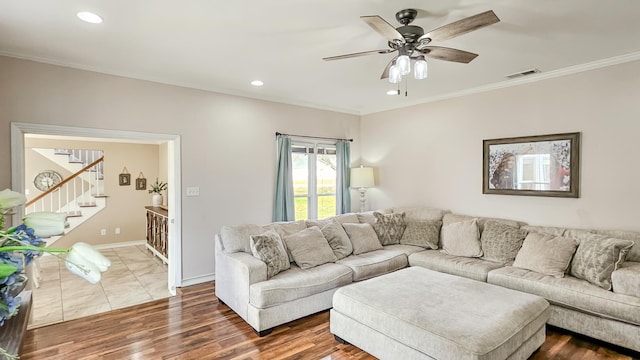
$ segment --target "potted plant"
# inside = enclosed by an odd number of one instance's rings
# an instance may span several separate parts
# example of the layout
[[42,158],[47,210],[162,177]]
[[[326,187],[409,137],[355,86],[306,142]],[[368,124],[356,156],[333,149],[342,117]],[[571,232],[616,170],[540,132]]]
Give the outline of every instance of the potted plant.
[[166,190],[167,188],[167,184],[168,183],[159,181],[157,177],[155,183],[151,185],[151,188],[147,191],[151,194],[153,194],[152,199],[152,204],[154,207],[158,207],[162,206],[163,202],[163,197],[161,193],[161,192]]

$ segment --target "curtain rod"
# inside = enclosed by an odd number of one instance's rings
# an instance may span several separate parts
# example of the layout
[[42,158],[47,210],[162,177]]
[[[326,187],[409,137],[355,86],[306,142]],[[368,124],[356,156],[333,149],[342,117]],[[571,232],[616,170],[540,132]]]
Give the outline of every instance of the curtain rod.
[[315,139],[330,140],[343,140],[351,142],[353,142],[353,139],[346,139],[336,138],[322,137],[312,136],[300,135],[288,134],[277,132],[274,134],[277,136],[289,136],[298,137]]

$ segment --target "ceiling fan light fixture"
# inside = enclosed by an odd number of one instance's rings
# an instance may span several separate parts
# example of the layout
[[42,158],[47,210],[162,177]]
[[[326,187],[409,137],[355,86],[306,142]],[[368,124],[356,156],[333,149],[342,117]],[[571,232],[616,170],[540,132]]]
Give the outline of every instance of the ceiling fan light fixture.
[[397,58],[396,62],[396,66],[398,66],[400,70],[400,74],[403,75],[407,75],[411,72],[410,57],[407,55],[402,55]]
[[397,63],[396,64],[391,66],[389,70],[389,82],[395,84],[401,82],[402,78],[401,70]]
[[421,59],[416,60],[414,66],[414,78],[418,80],[426,79],[428,76],[428,64],[424,58],[419,58]]

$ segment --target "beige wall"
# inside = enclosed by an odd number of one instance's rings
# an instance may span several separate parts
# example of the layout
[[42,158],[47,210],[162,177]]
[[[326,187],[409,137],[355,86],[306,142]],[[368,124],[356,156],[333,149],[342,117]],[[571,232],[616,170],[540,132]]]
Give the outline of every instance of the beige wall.
[[[144,240],[146,236],[146,213],[144,206],[151,206],[151,196],[148,191],[136,190],[135,181],[141,171],[147,179],[147,186],[154,182],[159,173],[160,154],[159,145],[110,142],[66,140],[51,139],[27,138],[25,142],[25,173],[26,185],[32,184],[32,180],[40,166],[51,166],[52,162],[40,155],[28,157],[31,148],[53,148],[92,149],[104,151],[105,165],[104,193],[108,196],[106,200],[106,208],[75,229],[55,243],[54,247],[67,247],[79,241],[83,241],[95,245]],[[131,177],[131,186],[119,186],[119,176],[125,166]],[[31,163],[32,158],[44,159],[44,163]],[[41,192],[32,186],[31,194],[40,194]],[[102,228],[108,231],[104,236],[99,233]],[[120,228],[120,234],[115,234],[115,228]],[[65,177],[71,175],[67,171]]]
[[[73,69],[0,56],[0,170],[0,189],[10,187],[10,122],[19,122],[174,134],[181,135],[182,232],[183,280],[212,275],[214,271],[214,235],[222,226],[243,223],[268,223],[271,219],[275,166],[275,131],[319,136],[354,138],[352,160],[358,162],[360,118],[353,115],[226,95]],[[184,187],[200,186],[200,197],[184,197]]]
[[[511,218],[539,225],[557,225],[590,228],[610,228],[640,230],[638,218],[640,167],[636,165],[640,147],[640,100],[640,61],[628,63],[519,86],[365,116],[361,120],[362,151],[364,163],[376,166],[378,187],[368,192],[369,203],[375,208],[406,204],[423,204],[468,214]],[[582,132],[581,197],[577,199],[497,195],[482,195],[482,139],[560,133],[564,132]]]

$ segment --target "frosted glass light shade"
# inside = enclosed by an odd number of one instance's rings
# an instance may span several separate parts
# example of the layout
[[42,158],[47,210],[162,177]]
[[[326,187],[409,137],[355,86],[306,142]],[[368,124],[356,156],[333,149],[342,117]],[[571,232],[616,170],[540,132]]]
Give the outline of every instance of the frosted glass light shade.
[[396,61],[396,65],[400,68],[400,71],[401,75],[405,75],[409,74],[411,69],[409,56],[405,55],[402,55],[398,57]]
[[361,167],[357,168],[351,168],[351,172],[350,185],[353,188],[368,188],[375,187],[374,180],[373,168],[369,167]]
[[388,78],[390,83],[398,83],[401,81],[402,77],[399,66],[397,65],[392,65],[389,70],[389,78]]
[[422,59],[415,61],[414,68],[414,78],[419,80],[427,78],[428,74],[428,65],[426,61]]

